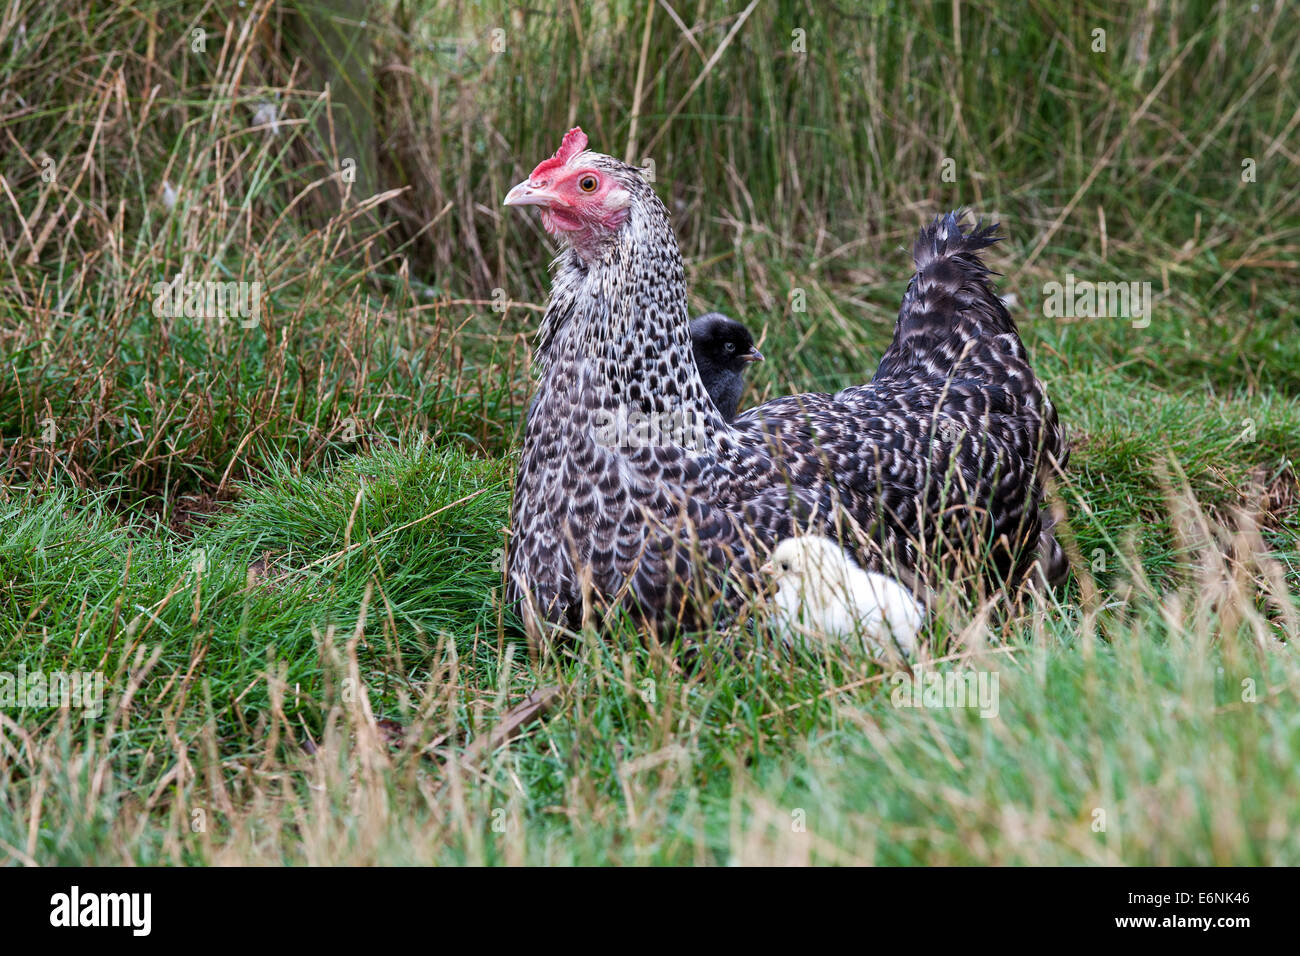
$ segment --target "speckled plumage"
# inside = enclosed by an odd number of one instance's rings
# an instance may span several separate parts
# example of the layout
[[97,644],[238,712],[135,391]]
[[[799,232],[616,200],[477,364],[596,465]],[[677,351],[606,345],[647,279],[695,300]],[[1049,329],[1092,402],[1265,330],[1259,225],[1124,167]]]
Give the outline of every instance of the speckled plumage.
[[1064,465],[1065,449],[1055,412],[1030,367],[1014,324],[993,291],[977,252],[994,241],[992,228],[963,232],[954,214],[925,227],[913,250],[917,269],[903,300],[895,334],[871,382],[837,392],[783,397],[746,411],[729,425],[710,401],[692,355],[683,264],[665,208],[638,170],[599,153],[583,152],[580,162],[614,177],[630,196],[626,219],[612,232],[569,243],[556,261],[552,297],[541,327],[536,362],[541,373],[536,404],[527,424],[512,517],[508,599],[518,602],[530,630],[545,621],[574,626],[588,607],[627,606],[655,624],[698,623],[736,595],[723,578],[753,588],[757,569],[777,540],[809,530],[840,538],[851,524],[871,543],[855,552],[861,567],[915,569],[939,551],[942,568],[962,554],[985,551],[997,576],[1018,580],[1042,550],[1050,579],[1061,570],[1059,549],[1042,523],[1040,477],[1049,461]]
[[[730,423],[736,416],[744,385],[744,370],[754,361],[763,358],[754,346],[752,335],[744,325],[718,312],[710,312],[692,319],[690,329],[692,352],[706,392],[725,420]],[[530,405],[528,416],[532,415],[539,399],[536,395]]]

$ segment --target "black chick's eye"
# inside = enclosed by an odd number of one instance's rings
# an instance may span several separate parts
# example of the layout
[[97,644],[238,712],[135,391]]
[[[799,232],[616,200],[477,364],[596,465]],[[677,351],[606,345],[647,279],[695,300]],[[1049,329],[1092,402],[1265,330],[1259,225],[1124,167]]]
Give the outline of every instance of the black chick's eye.
[[589,193],[594,192],[598,186],[598,179],[593,175],[586,175],[581,178],[579,182],[579,188],[583,191]]
[[734,342],[726,342],[724,346],[727,352],[733,352],[736,350],[736,346]]

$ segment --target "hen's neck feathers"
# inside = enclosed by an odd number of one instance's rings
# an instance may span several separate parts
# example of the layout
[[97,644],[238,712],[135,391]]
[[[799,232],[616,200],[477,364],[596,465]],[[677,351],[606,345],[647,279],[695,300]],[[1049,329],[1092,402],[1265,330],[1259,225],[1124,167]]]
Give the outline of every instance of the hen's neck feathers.
[[620,406],[628,412],[698,415],[710,432],[726,428],[708,396],[693,357],[683,263],[665,208],[651,188],[636,176],[627,183],[633,195],[626,224],[599,245],[566,249],[556,260],[551,302],[542,323],[536,359],[541,369],[541,391],[567,384],[559,379],[583,370],[586,381],[600,393],[597,404]]

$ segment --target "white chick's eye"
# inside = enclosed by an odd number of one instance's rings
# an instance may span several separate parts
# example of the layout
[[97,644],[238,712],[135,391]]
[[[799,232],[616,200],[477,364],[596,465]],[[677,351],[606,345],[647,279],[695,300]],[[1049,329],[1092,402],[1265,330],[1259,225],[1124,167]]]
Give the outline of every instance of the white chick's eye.
[[784,571],[788,571],[790,566],[788,561],[780,561],[779,566],[780,570]]

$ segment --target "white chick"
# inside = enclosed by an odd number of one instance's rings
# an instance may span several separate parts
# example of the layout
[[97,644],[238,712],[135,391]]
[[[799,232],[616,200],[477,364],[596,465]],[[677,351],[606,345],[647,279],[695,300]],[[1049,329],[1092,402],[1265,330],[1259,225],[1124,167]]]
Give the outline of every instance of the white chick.
[[867,641],[869,649],[886,652],[895,647],[909,657],[914,653],[925,612],[910,592],[899,582],[888,576],[860,569],[835,541],[811,534],[781,541],[761,571],[772,575],[779,586],[773,600],[777,620],[786,627],[809,636],[824,636],[847,641],[859,636]]

